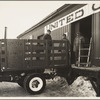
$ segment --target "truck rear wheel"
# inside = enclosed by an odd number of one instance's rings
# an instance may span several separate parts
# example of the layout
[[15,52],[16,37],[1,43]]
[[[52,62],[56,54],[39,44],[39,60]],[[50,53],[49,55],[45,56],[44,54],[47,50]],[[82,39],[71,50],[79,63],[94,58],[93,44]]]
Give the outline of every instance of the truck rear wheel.
[[41,74],[29,74],[31,75],[27,75],[24,80],[24,87],[27,92],[31,94],[39,94],[40,93],[45,89],[46,83],[44,76]]

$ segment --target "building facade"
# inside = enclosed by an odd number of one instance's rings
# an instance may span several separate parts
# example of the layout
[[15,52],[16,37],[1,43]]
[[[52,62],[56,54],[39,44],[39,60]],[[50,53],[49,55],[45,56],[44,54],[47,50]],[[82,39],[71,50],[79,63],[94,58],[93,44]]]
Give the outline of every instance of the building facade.
[[[28,38],[32,39],[31,38],[37,39],[38,37],[39,36],[43,36],[41,35],[45,33],[45,26],[46,26],[56,21],[57,20],[58,20],[74,11],[85,5],[86,4],[79,4],[81,5],[77,4],[66,4],[64,5],[49,15],[40,22],[33,26],[31,28],[27,30],[23,33],[18,36],[18,38],[27,39]],[[70,25],[66,25],[57,29],[53,31],[52,32],[52,38],[55,39],[61,39],[61,35],[66,32],[69,32],[70,34],[71,29],[71,25],[69,24]],[[62,25],[62,20],[60,22]]]
[[100,41],[100,4],[66,4],[64,5],[49,15],[41,21],[27,30],[23,33],[18,36],[17,38],[24,39],[38,39],[42,37],[45,32],[46,35],[46,32],[49,28],[52,32],[52,34],[51,35],[53,40],[60,40],[62,38],[62,34],[67,33],[68,38],[71,44],[71,50],[73,50],[73,41],[77,32],[81,32],[84,37],[88,40],[92,37],[93,44],[92,47],[92,63],[95,65],[100,66],[100,51],[99,53],[100,43],[99,45]]

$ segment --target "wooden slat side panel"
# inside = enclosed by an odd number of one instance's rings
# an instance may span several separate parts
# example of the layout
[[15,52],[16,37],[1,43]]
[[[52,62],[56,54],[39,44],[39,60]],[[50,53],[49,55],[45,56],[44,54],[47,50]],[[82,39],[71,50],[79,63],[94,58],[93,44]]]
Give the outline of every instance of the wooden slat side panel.
[[35,68],[36,70],[37,67],[41,68],[45,66],[46,60],[45,62],[46,58],[46,52],[45,51],[46,47],[45,43],[46,45],[46,41],[42,40],[30,40],[32,41],[28,40],[25,40],[24,46],[25,46],[24,52],[25,50],[24,54],[25,60],[25,67],[29,69],[29,68],[33,68],[31,69]]
[[[31,69],[41,68],[39,69],[44,68],[49,68],[51,66],[62,66],[62,65],[66,66],[68,61],[67,56],[68,51],[66,45],[66,41],[52,41],[52,46],[49,47],[48,45],[48,41],[42,40],[43,41],[39,40],[26,40],[22,39],[24,40],[11,39],[7,39],[7,57],[7,63],[6,62],[3,62],[4,59],[2,59],[3,58],[6,58],[5,55],[6,57],[6,55],[2,53],[2,56],[1,61],[2,60],[2,69],[5,65],[6,66],[5,72],[7,70],[24,70],[33,68]],[[60,43],[63,43],[64,45],[63,47],[59,47]],[[5,50],[5,47],[2,46],[2,50]],[[60,53],[59,51],[60,48]],[[7,64],[7,66],[6,65]]]
[[11,39],[13,40],[7,40],[7,55],[8,59],[6,60],[8,60],[8,64],[7,69],[12,69],[12,68],[16,69],[20,69],[23,68],[23,48],[24,44],[23,46],[23,40],[17,40],[13,39],[15,40]]
[[6,56],[7,52],[7,51],[5,47],[6,47],[6,40],[2,39],[1,42],[1,57],[0,55],[1,59],[1,72],[4,68],[5,70],[7,66],[7,58],[6,60],[7,54]]
[[58,65],[65,64],[66,60],[55,60],[54,63],[54,65]]

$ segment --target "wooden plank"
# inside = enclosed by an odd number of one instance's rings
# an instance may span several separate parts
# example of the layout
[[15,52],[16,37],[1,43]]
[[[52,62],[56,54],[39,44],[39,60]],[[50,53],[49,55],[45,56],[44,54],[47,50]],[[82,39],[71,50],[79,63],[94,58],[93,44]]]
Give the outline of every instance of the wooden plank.
[[33,54],[32,57],[45,57],[47,55],[43,54]]
[[[65,47],[63,48],[59,48],[59,45],[57,48],[54,44],[54,42],[52,46],[53,47],[48,47],[48,41],[40,40],[25,40],[27,39],[23,40],[9,39],[7,41],[7,49],[8,65],[7,70],[10,69],[14,70],[15,68],[16,70],[21,69],[19,70],[23,69],[24,66],[24,69],[31,68],[32,66],[32,68],[37,66],[41,68],[41,66],[44,67],[42,66],[48,67],[46,66],[50,67],[48,66],[53,65],[51,66],[56,65],[66,64],[65,60],[63,61],[61,60],[62,57],[66,56],[66,53],[62,53],[62,52],[57,54],[56,52],[55,54],[55,49],[59,49],[57,50],[62,49],[62,50],[64,49],[65,51]],[[41,42],[43,46],[37,45],[37,42],[41,44]],[[55,57],[59,57],[61,58],[57,60],[55,60]],[[62,41],[53,41],[55,42],[59,42],[59,43]],[[3,64],[7,64],[3,62],[2,65],[3,66],[5,65]],[[36,45],[34,45],[34,43],[35,41]],[[39,57],[41,59],[36,59]],[[3,45],[5,46],[6,45],[2,44]],[[4,50],[6,49],[4,48],[3,48]],[[36,51],[38,50],[39,52]],[[49,51],[51,52],[48,52]],[[65,58],[66,60],[66,57]]]
[[51,53],[50,55],[55,57],[58,56],[66,56],[66,53]]
[[47,47],[41,46],[34,45],[33,47],[32,45],[32,50],[43,50]]
[[[7,48],[6,47],[7,43],[6,39],[4,40],[3,38],[1,41],[1,68],[2,72],[4,68],[5,70],[7,66]],[[2,53],[3,50],[5,53]]]
[[49,51],[48,46],[48,41],[46,39],[46,53],[45,51],[46,55],[46,64],[45,62],[46,66],[49,66],[49,58],[48,49]]
[[10,40],[7,40],[7,54],[8,60],[8,64],[7,68],[9,69],[10,68],[21,69],[23,66],[23,47],[24,43],[23,45],[23,40],[12,39],[8,39]]
[[52,43],[66,43],[66,41],[62,40],[53,40]]
[[54,65],[58,65],[65,64],[66,60],[54,60]]
[[47,41],[43,40],[32,39],[32,41],[31,39],[32,43],[47,43],[45,42]]
[[38,66],[41,68],[45,68],[46,67],[46,63],[45,60],[39,60],[35,61],[32,61],[32,65],[33,67]]
[[54,47],[54,50],[66,50],[66,48],[64,47]]

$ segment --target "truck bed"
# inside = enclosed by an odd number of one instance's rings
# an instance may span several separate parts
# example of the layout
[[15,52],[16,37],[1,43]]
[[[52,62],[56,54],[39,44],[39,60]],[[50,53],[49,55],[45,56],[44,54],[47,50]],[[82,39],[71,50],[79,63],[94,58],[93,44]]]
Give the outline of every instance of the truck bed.
[[[68,59],[68,50],[67,43],[66,41],[54,40],[50,42],[52,42],[52,46],[49,46],[48,43],[49,42],[51,41],[41,40],[25,39],[3,39],[1,40],[0,41],[0,55],[1,53],[0,57],[1,71],[5,71],[28,70],[38,69],[53,68],[57,68],[61,67],[59,68],[65,67],[67,66],[69,62]],[[66,44],[62,47],[59,47],[60,43]]]

